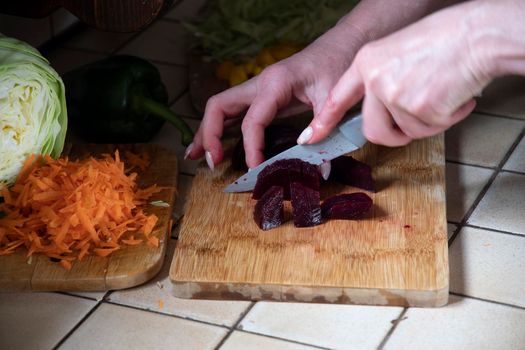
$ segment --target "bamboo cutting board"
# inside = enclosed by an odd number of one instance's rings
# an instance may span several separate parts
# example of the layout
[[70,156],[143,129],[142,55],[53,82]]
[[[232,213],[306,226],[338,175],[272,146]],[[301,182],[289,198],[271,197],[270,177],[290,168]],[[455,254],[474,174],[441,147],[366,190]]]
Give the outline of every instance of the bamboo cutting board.
[[[373,213],[369,218],[357,221],[333,220],[312,228],[295,228],[291,220],[281,227],[267,231],[260,231],[253,219],[254,202],[250,193],[230,194],[223,192],[224,187],[241,174],[230,171],[228,163],[222,165],[212,173],[202,166],[198,171],[186,204],[185,214],[170,272],[174,295],[184,298],[266,300],[413,306],[430,307],[445,305],[448,299],[448,252],[446,227],[444,169],[445,164],[443,135],[416,141],[402,148],[387,148],[369,144],[351,155],[371,165],[378,190],[370,195],[374,202]],[[325,183],[321,198],[338,193],[359,191],[355,188]]]
[[[159,220],[152,234],[160,240],[158,249],[145,244],[133,246],[125,246],[108,257],[88,256],[81,260],[74,262],[71,270],[66,270],[57,263],[41,255],[35,255],[30,259],[26,256],[27,251],[21,248],[11,255],[0,256],[0,291],[102,291],[127,288],[143,283],[155,276],[162,266],[170,228],[169,224],[177,185],[177,159],[175,154],[158,146],[146,144],[118,146],[118,150],[129,149],[136,153],[141,152],[149,152],[151,164],[145,172],[138,175],[138,186],[141,188],[156,184],[167,188],[152,196],[151,200],[161,200],[171,204],[169,208],[149,206],[144,211],[157,215]],[[79,156],[106,153],[113,153],[117,145],[81,145],[73,148],[71,153]]]

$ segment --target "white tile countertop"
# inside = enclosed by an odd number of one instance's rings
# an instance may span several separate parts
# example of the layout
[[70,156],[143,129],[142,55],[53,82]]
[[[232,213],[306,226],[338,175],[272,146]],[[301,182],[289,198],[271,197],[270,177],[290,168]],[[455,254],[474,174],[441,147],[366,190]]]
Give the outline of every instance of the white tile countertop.
[[[168,270],[176,243],[177,228],[173,232],[163,269],[153,280],[139,287],[104,293],[0,293],[0,349],[218,349],[525,349],[525,78],[509,77],[497,80],[485,90],[474,113],[446,133],[447,216],[449,225],[450,297],[448,306],[434,309],[265,302],[185,300],[173,297],[169,290]],[[188,93],[186,45],[188,41],[182,30],[181,21],[192,16],[202,1],[186,0],[143,33],[102,35],[90,28],[60,45],[47,56],[61,74],[78,65],[116,53],[134,54],[148,59],[157,65],[170,92],[171,108],[186,118],[193,128],[197,128],[200,117],[189,102]],[[182,216],[185,197],[193,180],[196,163],[182,160],[184,152],[175,129],[166,124],[154,141],[175,151],[180,161],[179,194],[174,214]]]

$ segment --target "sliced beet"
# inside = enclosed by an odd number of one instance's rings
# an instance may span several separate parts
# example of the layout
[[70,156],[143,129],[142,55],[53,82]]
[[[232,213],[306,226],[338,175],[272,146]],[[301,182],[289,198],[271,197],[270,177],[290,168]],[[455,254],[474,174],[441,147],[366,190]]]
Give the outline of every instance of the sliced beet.
[[291,190],[291,200],[294,224],[297,227],[308,227],[321,224],[322,220],[320,202],[320,195],[319,191],[310,188],[298,182],[292,182],[290,186]]
[[347,185],[356,187],[373,192],[375,192],[375,186],[372,174],[372,170],[370,166],[349,156],[342,156],[332,160],[331,165],[331,171],[329,179]]
[[253,193],[253,198],[258,199],[272,186],[282,186],[284,193],[284,200],[290,200],[290,182],[298,182],[314,190],[319,191],[320,181],[320,177],[319,168],[315,165],[303,161],[299,159],[281,159],[267,166],[258,174],[256,184]]
[[371,198],[366,194],[362,192],[358,192],[356,193],[342,194],[333,196],[326,199],[321,206],[322,217],[325,219],[361,219],[370,211],[373,203]]
[[[265,147],[264,154],[266,160],[297,144],[297,139],[301,131],[290,126],[282,125],[270,125],[265,130]],[[245,154],[242,137],[235,146],[232,155],[232,168],[235,170],[247,171],[247,166],[245,162]]]
[[254,215],[254,219],[258,226],[263,230],[268,230],[280,226],[284,220],[283,197],[283,188],[278,186],[271,186],[258,201],[255,206]]

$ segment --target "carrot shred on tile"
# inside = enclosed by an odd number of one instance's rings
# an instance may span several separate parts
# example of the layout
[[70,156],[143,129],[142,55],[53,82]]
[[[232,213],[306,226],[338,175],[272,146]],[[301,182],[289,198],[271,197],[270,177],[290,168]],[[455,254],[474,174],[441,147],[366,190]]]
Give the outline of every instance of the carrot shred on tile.
[[[15,183],[11,188],[3,188],[0,193],[4,200],[0,205],[0,211],[5,215],[0,221],[0,255],[10,254],[21,247],[25,247],[29,255],[40,253],[50,258],[58,259],[61,266],[70,270],[75,260],[80,260],[90,255],[105,257],[127,245],[137,245],[145,242],[158,248],[159,240],[152,233],[158,221],[158,216],[144,212],[142,205],[146,204],[151,196],[164,189],[155,185],[140,190],[137,186],[137,173],[124,172],[126,168],[117,150],[114,155],[106,155],[99,159],[91,157],[84,160],[71,160],[67,158],[52,159],[48,156],[29,156],[23,165],[22,170]],[[126,150],[124,157],[131,167],[145,170],[149,164],[148,156],[134,154]]]

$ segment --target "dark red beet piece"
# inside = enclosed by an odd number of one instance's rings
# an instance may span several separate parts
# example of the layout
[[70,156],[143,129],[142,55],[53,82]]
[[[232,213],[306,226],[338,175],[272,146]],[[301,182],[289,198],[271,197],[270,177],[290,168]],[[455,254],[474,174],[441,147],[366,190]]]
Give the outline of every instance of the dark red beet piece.
[[303,161],[299,159],[282,159],[284,160],[279,160],[265,167],[258,175],[256,184],[253,193],[253,198],[258,199],[272,186],[282,186],[284,193],[284,200],[290,200],[290,182],[298,182],[314,190],[319,191],[320,182],[319,181],[320,175],[318,166]]
[[[290,126],[282,125],[270,125],[265,130],[265,147],[264,154],[266,160],[297,144],[296,141],[301,131]],[[235,170],[247,171],[247,166],[245,162],[245,153],[243,145],[243,139],[241,138],[235,146],[232,155],[232,168]]]
[[320,194],[318,190],[312,189],[297,182],[293,182],[291,185],[291,200],[294,223],[295,227],[308,227],[321,224],[322,220],[320,202]]
[[326,199],[321,206],[322,217],[325,219],[361,219],[370,211],[373,203],[371,198],[366,194],[362,192],[358,192],[356,193],[342,194],[333,196]]
[[375,192],[375,185],[372,176],[372,171],[370,166],[349,156],[342,156],[332,160],[331,165],[331,172],[328,180],[333,180],[343,184],[356,187],[373,192]]
[[268,230],[280,226],[284,220],[283,197],[283,188],[278,186],[272,186],[269,190],[264,193],[260,200],[256,203],[254,213],[254,219],[258,226],[263,230]]

